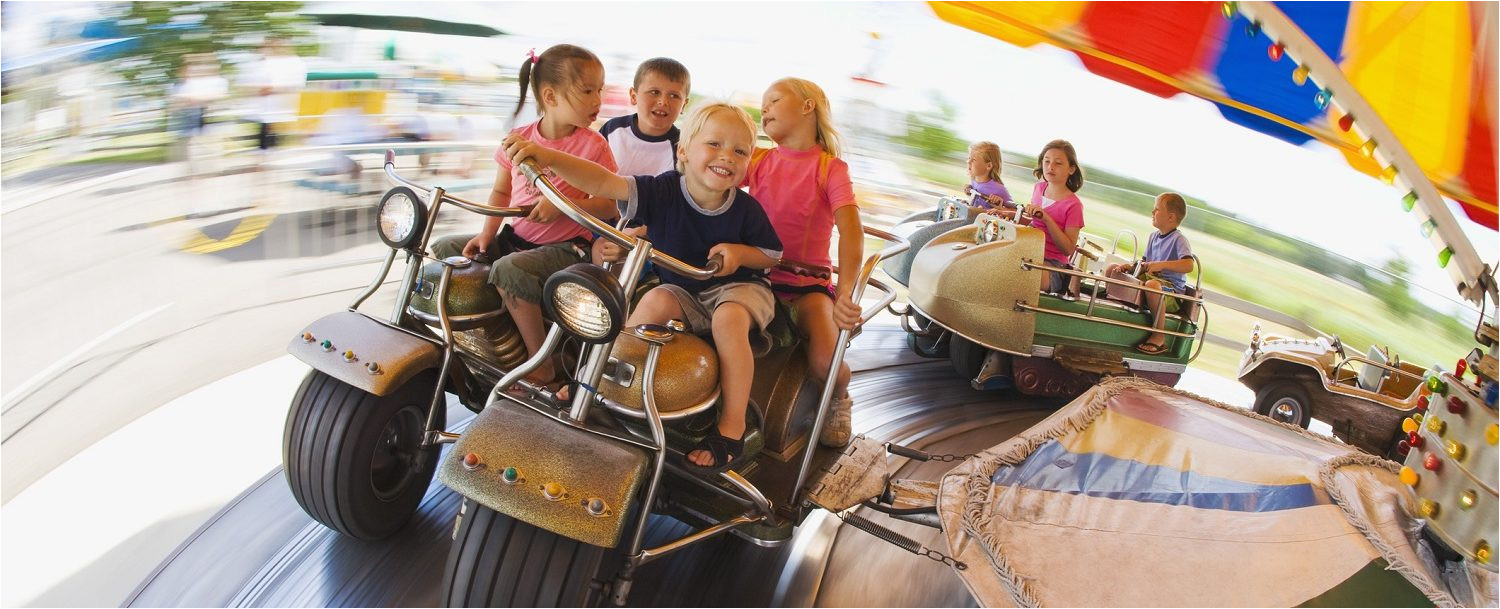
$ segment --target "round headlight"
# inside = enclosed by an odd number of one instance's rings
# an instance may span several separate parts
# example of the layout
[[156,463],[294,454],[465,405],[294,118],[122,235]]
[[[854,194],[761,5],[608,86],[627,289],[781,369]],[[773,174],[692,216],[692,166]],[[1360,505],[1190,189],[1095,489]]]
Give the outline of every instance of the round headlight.
[[393,188],[384,195],[377,208],[377,231],[383,242],[392,248],[404,249],[413,245],[421,236],[426,218],[425,207],[415,192],[410,188],[402,186]]
[[598,344],[612,341],[623,325],[624,299],[623,290],[613,275],[599,267],[588,263],[579,263],[552,274],[544,286],[543,308],[546,315],[570,334],[586,342]]

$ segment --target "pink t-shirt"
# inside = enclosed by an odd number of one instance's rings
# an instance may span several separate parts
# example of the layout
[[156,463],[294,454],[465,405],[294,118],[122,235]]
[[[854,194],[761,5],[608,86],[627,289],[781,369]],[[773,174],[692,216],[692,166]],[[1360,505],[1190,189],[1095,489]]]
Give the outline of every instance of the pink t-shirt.
[[[1045,180],[1035,185],[1030,203],[1035,206],[1041,206],[1054,221],[1065,230],[1069,228],[1082,228],[1084,224],[1083,208],[1080,200],[1075,193],[1044,207],[1043,197],[1047,184]],[[1065,264],[1069,262],[1070,257],[1055,243],[1049,231],[1047,231],[1045,221],[1040,218],[1035,218],[1030,225],[1042,230],[1045,236],[1044,258]]]
[[[832,266],[830,252],[835,209],[857,205],[847,165],[844,161],[826,153],[820,147],[799,151],[777,147],[759,154],[758,160],[753,163],[746,179],[751,194],[765,209],[783,246],[783,256],[788,259],[813,265]],[[769,276],[773,283],[787,285],[812,285],[823,281],[774,269]]]
[[[572,134],[557,140],[546,139],[540,133],[538,121],[516,129],[512,132],[544,146],[595,162],[612,172],[618,170],[607,141],[598,133],[588,128],[576,128]],[[563,215],[551,223],[543,224],[523,218],[514,218],[510,220],[513,230],[518,237],[537,244],[556,243],[591,235],[590,231]],[[495,159],[500,166],[509,170],[511,175],[511,207],[522,206],[538,202],[542,197],[540,191],[528,183],[523,173],[509,161],[501,147],[495,154]],[[560,179],[548,168],[544,173],[561,193],[574,200],[587,198],[586,194]]]

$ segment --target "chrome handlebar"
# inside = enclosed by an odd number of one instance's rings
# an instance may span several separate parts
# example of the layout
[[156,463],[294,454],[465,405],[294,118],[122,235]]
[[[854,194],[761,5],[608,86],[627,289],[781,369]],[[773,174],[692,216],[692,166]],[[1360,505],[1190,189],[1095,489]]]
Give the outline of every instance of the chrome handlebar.
[[[636,246],[637,238],[622,232],[611,225],[578,208],[569,198],[562,194],[540,170],[539,166],[530,158],[520,162],[521,169],[528,182],[535,186],[542,194],[548,200],[570,219],[599,235],[624,248],[632,249]],[[709,261],[707,267],[699,268],[670,255],[653,249],[650,255],[653,262],[678,274],[700,280],[704,280],[714,277],[722,267],[717,258]]]
[[[453,195],[444,191],[441,202],[450,203],[470,212],[486,216],[503,217],[523,217],[529,214],[535,206],[523,206],[498,208],[485,204],[475,203]],[[395,172],[395,151],[389,148],[385,152],[384,165],[384,170],[389,181],[395,184],[408,187],[425,194],[430,194],[433,190],[406,179]]]

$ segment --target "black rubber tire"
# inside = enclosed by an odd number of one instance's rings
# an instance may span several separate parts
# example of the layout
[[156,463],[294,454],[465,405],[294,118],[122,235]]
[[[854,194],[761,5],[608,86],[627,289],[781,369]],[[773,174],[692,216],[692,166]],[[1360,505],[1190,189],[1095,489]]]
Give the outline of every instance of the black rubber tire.
[[1306,429],[1309,425],[1312,418],[1312,404],[1306,392],[1297,382],[1278,382],[1266,386],[1256,393],[1255,412],[1279,421],[1294,424]]
[[613,551],[564,537],[495,511],[466,498],[459,527],[451,546],[444,572],[443,605],[450,607],[589,607],[604,604],[607,579],[613,570],[622,566],[623,562],[606,558],[617,557]]
[[[387,396],[378,397],[314,369],[307,375],[293,399],[284,432],[283,465],[293,497],[310,517],[330,528],[358,539],[379,539],[395,533],[410,519],[431,482],[441,447],[420,448],[428,407],[435,388],[436,372],[424,371]],[[436,421],[442,430],[447,409],[440,407]]]
[[950,333],[949,342],[949,357],[955,371],[960,377],[970,381],[977,377],[981,369],[988,351],[986,348],[956,334]]
[[934,336],[926,337],[908,333],[906,338],[908,346],[912,352],[919,356],[927,358],[945,358],[949,356],[950,350],[950,333],[938,327],[919,313],[912,311],[910,314],[912,318],[912,325],[919,330],[937,329],[940,333]]

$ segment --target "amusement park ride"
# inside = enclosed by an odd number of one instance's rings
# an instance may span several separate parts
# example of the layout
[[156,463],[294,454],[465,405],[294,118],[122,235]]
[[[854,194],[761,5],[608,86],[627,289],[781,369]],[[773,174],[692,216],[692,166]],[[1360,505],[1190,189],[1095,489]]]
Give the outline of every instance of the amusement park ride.
[[[284,438],[285,471],[295,499],[314,520],[350,536],[372,540],[390,535],[407,521],[434,476],[464,496],[444,577],[447,604],[579,605],[627,601],[636,569],[666,554],[728,532],[767,546],[782,543],[811,512],[824,508],[858,529],[954,569],[982,605],[1496,605],[1497,518],[1496,380],[1495,279],[1442,200],[1445,193],[1494,226],[1494,177],[1431,170],[1410,151],[1295,16],[1318,21],[1320,9],[1242,2],[1190,7],[1193,19],[1167,19],[1205,42],[1250,39],[1312,88],[1318,115],[1340,111],[1381,175],[1407,189],[1406,205],[1427,225],[1459,293],[1482,309],[1476,349],[1450,370],[1422,369],[1382,353],[1349,356],[1337,340],[1301,341],[1252,335],[1243,376],[1268,396],[1261,416],[1172,389],[1207,327],[1199,293],[1164,329],[1177,340],[1159,357],[1126,351],[1152,328],[1147,314],[1115,298],[1102,267],[1125,258],[1086,242],[1065,294],[1037,293],[1042,236],[1036,229],[991,217],[919,219],[891,233],[865,229],[890,245],[863,261],[855,301],[868,285],[883,294],[863,310],[866,321],[886,308],[902,316],[916,351],[948,357],[979,388],[1005,377],[1023,393],[1077,398],[1032,428],[961,462],[937,481],[891,480],[887,454],[924,461],[938,456],[860,436],[843,451],[817,447],[833,387],[811,381],[805,354],[792,345],[757,360],[745,455],[721,475],[705,478],[685,470],[679,459],[715,419],[715,356],[708,344],[672,325],[623,327],[641,270],[648,262],[694,278],[712,275],[716,262],[679,260],[582,212],[530,166],[526,178],[566,215],[629,251],[620,277],[583,263],[549,278],[542,303],[552,324],[543,347],[529,359],[480,262],[431,258],[426,249],[438,210],[448,205],[486,216],[518,216],[529,210],[478,205],[400,177],[389,154],[385,171],[396,184],[378,207],[378,232],[391,251],[370,287],[347,309],[314,321],[290,341],[290,352],[313,368],[294,399]],[[1240,99],[1089,31],[1090,11],[1156,11],[1144,3],[1076,3],[1038,8],[1024,4],[934,3],[940,18],[1007,40],[1021,37],[1065,46],[1114,71],[1199,95],[1273,127],[1344,147],[1346,135]],[[1492,166],[1494,161],[1493,4],[1442,8],[1474,15],[1485,78],[1473,84]],[[1376,403],[1377,415],[1349,406],[1343,444],[1302,430],[1318,403],[1333,409],[1339,398]],[[576,365],[577,390],[567,400],[521,379],[555,354]],[[853,511],[859,507],[942,529],[947,548],[929,548]],[[399,256],[407,261],[395,309],[382,319],[357,310],[383,283]],[[645,548],[642,532],[650,514],[667,514],[700,527],[682,538]],[[447,393],[478,414],[462,434],[449,433],[443,417]],[[897,306],[896,291],[872,275],[880,264],[909,288],[909,303]],[[1014,268],[1008,279],[975,286],[975,268]],[[1341,9],[1351,24],[1386,10],[1361,4]],[[851,336],[843,331],[832,363],[836,371]]]

